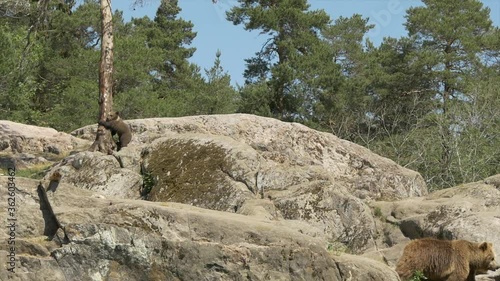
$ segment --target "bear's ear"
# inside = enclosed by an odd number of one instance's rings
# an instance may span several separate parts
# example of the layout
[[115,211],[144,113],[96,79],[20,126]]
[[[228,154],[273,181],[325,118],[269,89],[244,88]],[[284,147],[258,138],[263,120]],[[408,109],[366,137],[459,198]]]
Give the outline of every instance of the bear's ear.
[[479,247],[482,251],[486,251],[488,248],[488,243],[486,242],[482,242],[484,243],[481,243]]

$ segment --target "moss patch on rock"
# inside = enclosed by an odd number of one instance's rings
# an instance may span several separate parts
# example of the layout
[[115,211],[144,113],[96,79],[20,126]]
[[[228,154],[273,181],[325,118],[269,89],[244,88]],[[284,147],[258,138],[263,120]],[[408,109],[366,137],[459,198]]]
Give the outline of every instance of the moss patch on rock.
[[228,200],[237,196],[237,189],[234,188],[229,171],[232,170],[233,163],[227,149],[215,143],[208,141],[197,141],[185,139],[168,139],[150,153],[147,169],[155,178],[156,182],[149,195],[149,199],[153,201],[173,201],[218,210],[230,210],[238,207],[234,205],[234,200]]

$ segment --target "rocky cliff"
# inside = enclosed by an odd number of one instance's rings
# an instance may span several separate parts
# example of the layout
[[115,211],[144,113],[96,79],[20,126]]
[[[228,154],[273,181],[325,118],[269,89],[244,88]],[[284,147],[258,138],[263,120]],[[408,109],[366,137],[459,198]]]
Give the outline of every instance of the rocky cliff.
[[[232,115],[128,120],[134,133],[130,146],[113,155],[85,152],[85,146],[95,138],[96,125],[84,127],[68,135],[61,133],[55,140],[43,137],[50,129],[39,127],[40,133],[31,134],[25,125],[1,121],[3,150],[3,168],[12,167],[20,161],[16,158],[25,143],[36,157],[47,157],[47,146],[36,143],[54,143],[60,154],[68,156],[54,164],[41,182],[18,177],[0,180],[1,209],[7,211],[9,179],[16,182],[16,274],[8,273],[8,243],[11,233],[4,229],[0,234],[4,242],[0,246],[1,279],[18,280],[334,280],[399,280],[392,269],[405,243],[411,238],[431,236],[477,240],[485,239],[500,246],[495,230],[500,216],[497,177],[490,178],[483,182],[450,189],[428,195],[425,183],[420,175],[355,144],[301,125],[248,115]],[[475,225],[475,235],[470,234],[469,224]]]

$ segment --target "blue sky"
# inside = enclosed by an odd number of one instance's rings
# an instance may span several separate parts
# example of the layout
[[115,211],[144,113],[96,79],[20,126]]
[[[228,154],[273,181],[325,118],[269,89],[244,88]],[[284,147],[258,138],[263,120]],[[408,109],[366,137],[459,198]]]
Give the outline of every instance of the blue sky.
[[[245,68],[244,59],[252,57],[259,50],[267,38],[257,32],[245,31],[241,25],[236,26],[225,19],[225,11],[238,4],[236,0],[220,0],[214,5],[211,0],[179,0],[179,4],[182,10],[180,15],[183,19],[192,21],[197,35],[192,45],[198,49],[190,60],[199,65],[202,69],[209,68],[213,65],[216,51],[220,49],[222,53],[221,59],[223,68],[231,75],[233,85],[242,85],[244,80],[242,75]],[[309,0],[312,9],[324,9],[330,16],[334,20],[340,16],[349,17],[356,13],[360,14],[370,19],[370,23],[376,26],[366,36],[377,45],[381,42],[384,37],[394,37],[398,38],[407,34],[403,26],[406,11],[409,7],[422,5],[421,0]],[[134,1],[117,0],[112,2],[113,10],[122,10],[126,21],[133,17],[140,17],[147,16],[153,19],[161,0],[147,0],[144,6],[131,7]],[[500,26],[500,0],[482,0],[483,4],[491,9],[490,16],[496,26]]]

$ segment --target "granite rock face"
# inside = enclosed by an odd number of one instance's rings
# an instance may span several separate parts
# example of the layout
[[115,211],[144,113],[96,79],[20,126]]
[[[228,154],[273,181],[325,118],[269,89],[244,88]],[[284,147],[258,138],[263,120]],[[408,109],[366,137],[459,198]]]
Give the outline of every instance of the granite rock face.
[[0,151],[8,151],[14,153],[49,153],[57,155],[66,152],[82,147],[89,142],[62,132],[59,132],[52,128],[40,127],[22,124],[0,119]]
[[[184,204],[110,198],[103,198],[93,191],[78,189],[71,185],[62,183],[58,185],[56,191],[46,190],[48,183],[43,181],[37,188],[37,181],[16,178],[17,192],[16,266],[14,275],[8,271],[6,242],[0,246],[0,279],[5,280],[227,280],[374,280],[399,280],[395,272],[384,264],[362,257],[331,251],[322,236],[314,237],[300,232],[300,228],[307,228],[306,224],[289,223],[285,220],[277,221],[239,214],[204,209]],[[2,202],[7,202],[6,186],[9,181],[3,176],[0,180]],[[1,235],[2,241],[8,240],[8,234],[3,231]]]
[[[268,163],[260,178],[257,188],[265,189],[269,186],[276,189],[298,184],[310,173],[308,181],[317,173],[327,173],[329,179],[340,182],[355,196],[362,199],[393,200],[409,197],[427,195],[427,189],[424,181],[418,173],[400,166],[393,161],[375,154],[363,147],[338,138],[331,134],[317,131],[300,124],[283,122],[273,119],[244,114],[194,116],[175,118],[152,118],[127,121],[134,133],[130,147],[149,147],[155,140],[174,137],[187,139],[192,136],[195,141],[199,136],[201,141],[210,144],[209,138],[222,137],[215,141],[219,147],[228,149],[241,148],[257,155]],[[73,131],[72,135],[89,140],[95,139],[96,126],[92,125]],[[280,172],[285,172],[289,175],[299,174],[294,177],[287,177],[287,181],[283,182],[282,178],[276,179]]]
[[[394,200],[427,194],[426,184],[418,173],[404,168],[386,158],[377,155],[365,148],[338,138],[331,134],[316,131],[296,123],[287,123],[272,119],[242,114],[229,115],[197,116],[177,118],[158,118],[127,121],[133,129],[134,135],[130,146],[115,155],[122,168],[142,173],[146,180],[147,200],[161,202],[176,202],[220,211],[238,213],[248,200],[263,199],[269,200],[276,215],[260,212],[264,216],[306,222],[322,233],[332,241],[346,246],[355,254],[377,247],[376,228],[372,213],[367,203],[376,200]],[[117,189],[122,186],[123,193],[137,193],[143,183],[134,175],[133,179],[117,176],[116,164],[98,164],[96,158],[92,166],[99,167],[97,175],[93,177],[92,170],[74,172],[74,168],[64,168],[69,164],[62,164],[67,180],[82,188],[103,190],[103,183],[109,182],[112,191],[100,192],[104,194],[118,194]],[[91,140],[95,135],[96,126],[88,126],[75,131],[73,135]],[[81,178],[90,179],[92,188]],[[127,195],[121,198],[135,198]]]
[[[500,175],[429,194],[421,176],[359,146],[304,126],[250,115],[230,115],[128,120],[134,133],[130,146],[110,155],[85,151],[95,137],[96,124],[75,131],[61,151],[80,150],[55,163],[40,182],[19,177],[0,177],[0,208],[7,211],[10,181],[16,184],[15,238],[16,274],[8,273],[11,233],[6,227],[0,233],[0,280],[340,280],[399,280],[393,269],[407,241],[423,237],[493,242],[496,252],[500,252],[500,241],[497,234],[500,227]],[[33,128],[13,122],[5,149],[7,157],[30,158],[25,153],[44,153],[44,147],[60,134],[46,128]],[[12,148],[11,141],[13,137],[28,140],[21,151]],[[475,280],[500,280],[499,273],[489,272]],[[7,221],[11,214],[2,210],[0,219]]]
[[[36,181],[17,178],[19,210],[18,244],[19,272],[12,280],[72,280],[70,276],[79,276],[80,280],[378,280],[399,280],[393,270],[382,262],[355,255],[374,252],[385,257],[385,251],[391,244],[382,233],[387,225],[375,211],[373,203],[383,200],[390,202],[427,195],[426,185],[420,175],[364,148],[326,133],[316,131],[302,125],[249,115],[225,115],[127,120],[134,134],[130,146],[112,155],[82,151],[71,155],[56,163],[47,173],[40,186]],[[74,131],[72,135],[89,144],[95,139],[96,124]],[[3,265],[8,249],[5,242],[0,248],[0,261]],[[2,203],[7,201],[5,190],[7,179],[2,178]],[[8,239],[8,232],[2,232],[2,238]]]
[[[500,237],[498,233],[500,229],[500,188],[495,184],[500,177],[500,174],[481,181],[466,184],[434,192],[425,197],[404,199],[396,202],[375,202],[371,204],[381,211],[381,216],[387,223],[391,224],[393,244],[403,245],[410,239],[416,239],[424,237],[435,237],[443,239],[463,239],[478,242],[492,242],[496,253],[500,253]],[[390,262],[395,263],[393,258]]]
[[22,124],[0,119],[0,168],[5,170],[10,167],[25,168],[42,165],[50,165],[52,161],[59,160],[72,151],[81,149],[89,145],[89,141],[78,138],[66,133],[56,131],[55,129]]

